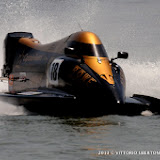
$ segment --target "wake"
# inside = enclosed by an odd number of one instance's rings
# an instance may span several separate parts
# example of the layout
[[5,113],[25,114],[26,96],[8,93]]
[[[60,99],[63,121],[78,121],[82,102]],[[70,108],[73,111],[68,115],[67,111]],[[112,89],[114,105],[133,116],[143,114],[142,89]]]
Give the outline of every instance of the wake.
[[0,101],[0,116],[14,116],[27,115],[27,113],[23,107],[24,106],[15,106],[4,102]]
[[[27,113],[23,107],[24,106],[17,106],[10,104],[9,103],[0,101],[0,116],[14,116],[27,115]],[[7,92],[8,90],[8,83],[6,82],[0,82],[0,92]]]

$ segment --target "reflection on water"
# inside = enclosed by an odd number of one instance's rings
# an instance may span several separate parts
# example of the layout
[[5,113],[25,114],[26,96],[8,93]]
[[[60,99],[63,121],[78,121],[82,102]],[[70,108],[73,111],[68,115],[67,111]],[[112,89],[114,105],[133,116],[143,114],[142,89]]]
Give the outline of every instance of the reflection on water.
[[[99,151],[103,150],[107,151],[113,150],[113,146],[108,143],[109,142],[107,136],[111,134],[113,128],[117,126],[119,129],[119,127],[124,125],[124,121],[120,121],[115,118],[111,116],[102,116],[104,117],[90,118],[71,118],[63,119],[63,124],[72,127],[74,133],[79,135],[78,138],[80,142],[78,143],[82,144],[81,143],[83,144],[79,146],[80,151],[87,154],[88,155],[93,157],[96,159],[101,157],[98,155]],[[105,139],[103,138],[104,136],[105,138]]]
[[72,126],[81,127],[96,127],[100,126],[113,125],[120,125],[120,122],[116,122],[113,120],[108,119],[107,116],[102,117],[88,118],[74,118],[76,119],[71,118],[65,119],[64,125],[65,124],[67,124]]

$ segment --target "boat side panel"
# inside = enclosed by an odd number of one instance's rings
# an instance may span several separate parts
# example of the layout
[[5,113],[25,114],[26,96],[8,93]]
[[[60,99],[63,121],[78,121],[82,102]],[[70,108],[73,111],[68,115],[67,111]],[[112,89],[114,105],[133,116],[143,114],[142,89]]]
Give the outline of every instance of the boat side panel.
[[26,47],[25,51],[21,54],[17,55],[17,56],[14,61],[12,73],[8,76],[11,77],[9,82],[13,82],[11,83],[9,83],[9,91],[12,92],[16,92],[33,88],[46,87],[47,81],[47,72],[48,68],[55,58],[64,54],[50,53],[46,52],[35,49],[28,47]]

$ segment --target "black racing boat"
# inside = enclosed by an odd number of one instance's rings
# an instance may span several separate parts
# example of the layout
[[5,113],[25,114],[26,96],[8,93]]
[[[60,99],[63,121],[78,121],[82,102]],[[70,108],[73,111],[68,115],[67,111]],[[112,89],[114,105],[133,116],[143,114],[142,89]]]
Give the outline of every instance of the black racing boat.
[[128,53],[124,52],[118,52],[117,57],[110,60],[104,47],[100,39],[94,33],[82,31],[80,32],[74,33],[67,37],[55,42],[48,44],[41,44],[38,40],[34,39],[32,33],[22,32],[18,32],[8,33],[5,40],[5,61],[3,69],[2,78],[6,77],[8,81],[9,92],[0,94],[0,99],[19,106],[23,105],[28,110],[35,113],[54,115],[88,115],[90,116],[112,114],[137,115],[146,109],[159,113],[159,108],[155,107],[160,104],[158,99],[146,96],[136,95],[127,99],[125,94],[126,84],[124,72],[120,66],[114,62],[115,59],[120,58],[128,59]]

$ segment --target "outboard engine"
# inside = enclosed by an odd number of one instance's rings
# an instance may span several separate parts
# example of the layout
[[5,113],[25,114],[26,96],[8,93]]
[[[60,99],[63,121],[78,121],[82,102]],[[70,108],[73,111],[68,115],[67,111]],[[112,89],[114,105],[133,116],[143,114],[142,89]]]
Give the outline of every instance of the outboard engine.
[[19,39],[23,37],[28,38],[33,38],[33,37],[32,33],[24,32],[15,32],[11,33],[8,33],[4,41],[4,50],[5,48],[4,55],[4,60],[5,62],[3,66],[2,72],[2,76],[4,77],[8,77],[9,75],[12,71],[12,67],[14,60],[16,56],[17,53],[18,55],[18,51],[22,49],[23,46],[19,43],[18,44]]

